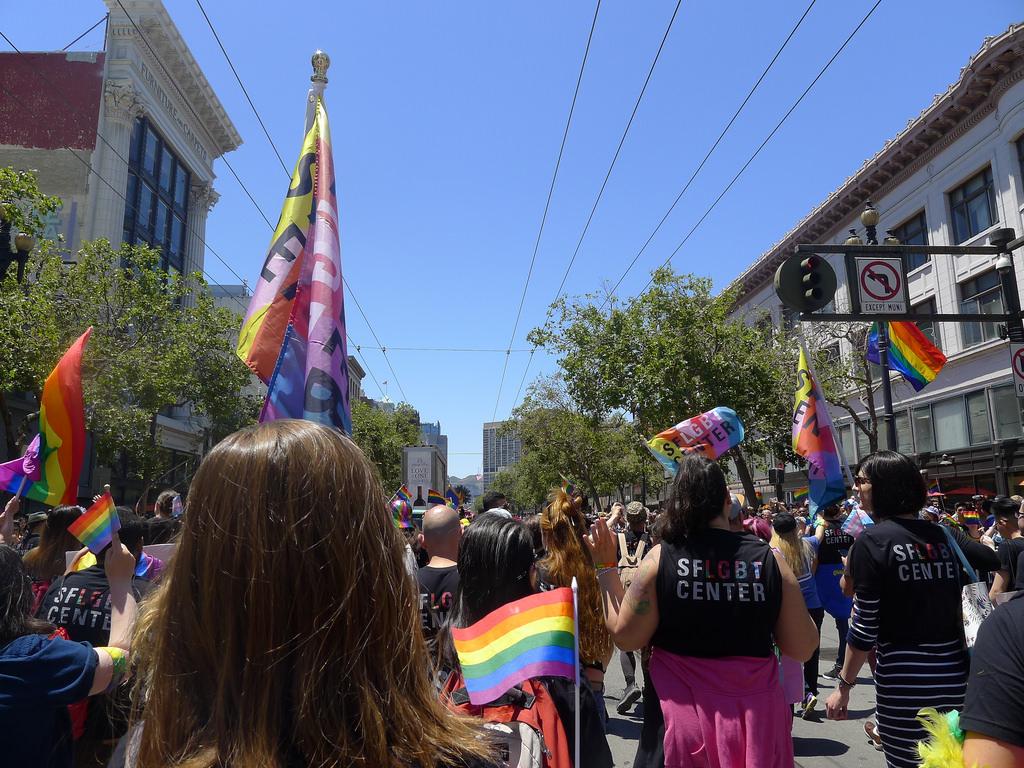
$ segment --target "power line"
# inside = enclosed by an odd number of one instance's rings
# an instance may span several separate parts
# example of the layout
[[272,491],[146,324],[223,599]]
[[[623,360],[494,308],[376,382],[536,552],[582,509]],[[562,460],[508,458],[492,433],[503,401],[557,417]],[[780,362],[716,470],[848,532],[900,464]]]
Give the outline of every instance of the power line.
[[[270,135],[258,110],[249,95],[228,53],[199,0],[196,0],[223,54],[265,135],[287,176],[291,179],[291,175]],[[383,351],[384,347],[347,281],[343,278],[344,286],[348,292],[349,296],[355,303],[368,328]],[[221,158],[229,168],[272,232],[275,228],[223,155]],[[392,365],[385,350],[382,353],[403,398],[408,402],[408,398]],[[156,55],[144,34],[123,6],[122,1],[118,0],[119,5],[151,51]],[[167,76],[172,77],[164,65],[160,62]],[[179,88],[179,95],[187,102]],[[198,115],[192,110],[198,121]]]
[[459,348],[451,347],[439,348],[417,347],[401,347],[391,346],[385,347],[364,345],[364,348],[382,351],[423,352],[452,353],[524,353],[534,351],[526,348],[518,349],[492,348]]
[[599,204],[633,122],[673,25],[683,0],[677,0],[673,13],[669,21],[654,58],[652,61],[643,85],[634,105],[632,112],[624,130],[605,176],[572,256],[562,278],[553,303],[558,299],[581,247]]
[[[554,299],[550,302],[554,304],[560,296],[591,224],[632,125],[666,43],[683,1],[678,0],[667,25],[638,96],[603,180],[570,260],[564,272]],[[520,392],[533,356],[531,355],[519,387]],[[508,359],[507,356],[501,379],[503,385]],[[496,417],[498,402],[496,402],[492,422]],[[500,402],[500,384],[498,401]]]
[[606,305],[624,278],[646,250],[648,246],[662,227],[737,119],[802,24],[815,4],[816,0],[812,0],[771,59],[696,168],[692,173],[675,199],[637,253],[633,258],[622,276],[609,293],[601,309]]
[[[681,241],[660,266],[667,266],[678,252],[682,248],[697,229],[710,214],[763,149],[774,136],[815,85],[830,67],[879,6],[883,0],[876,0],[875,3],[802,93],[750,157],[733,177],[723,190]],[[653,274],[642,289],[641,294],[652,284]]]
[[[62,146],[61,148],[66,150],[92,174],[105,184],[108,188],[124,201],[133,213],[137,210],[135,204],[128,200],[125,194],[116,188],[97,170],[70,147]],[[209,250],[228,271],[242,283],[246,282],[193,228],[193,233],[205,249]],[[114,153],[117,157],[128,165],[127,160],[96,128],[96,137]],[[30,112],[29,106],[0,82],[0,87],[8,96],[16,101]],[[225,288],[222,284],[216,282],[204,268],[200,265],[199,270],[208,280],[211,286]],[[383,391],[365,359],[359,355],[367,371],[383,394]],[[52,89],[54,89],[53,83],[38,71],[34,70],[35,75]],[[18,54],[22,53],[6,35],[0,29],[0,35]],[[243,314],[249,309],[235,296],[229,296],[241,309]],[[350,336],[346,333],[349,343],[356,347]],[[63,98],[64,103],[69,106],[67,99]]]
[[[578,75],[576,84],[559,149],[532,255],[508,346],[509,350],[514,343],[524,304],[547,218],[559,170],[581,85],[582,80],[599,14],[601,0],[597,0],[592,21]],[[507,353],[502,372],[497,395],[495,409],[492,420],[496,417],[497,409],[500,398],[509,358]]]
[[61,49],[61,51],[67,51],[72,46],[78,42],[95,29],[106,21],[110,14],[107,14],[98,21]]
[[245,97],[253,111],[284,172],[291,179],[291,173],[282,157],[252,100],[207,13],[201,0],[195,0],[228,64]]

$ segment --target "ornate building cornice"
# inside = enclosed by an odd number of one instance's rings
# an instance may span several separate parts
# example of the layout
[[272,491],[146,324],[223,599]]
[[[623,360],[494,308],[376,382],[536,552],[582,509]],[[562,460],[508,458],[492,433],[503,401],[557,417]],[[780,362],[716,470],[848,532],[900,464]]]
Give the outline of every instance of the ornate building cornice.
[[108,119],[123,123],[130,123],[145,112],[145,101],[137,92],[131,82],[126,80],[107,80],[104,86],[104,100],[105,114]]
[[[158,83],[166,98],[172,99],[178,106],[181,118],[194,122],[197,116],[203,142],[209,145],[214,158],[238,148],[242,142],[241,138],[167,11],[159,0],[104,0],[111,14],[108,32],[111,51],[118,40],[130,42],[146,63],[151,77]],[[121,8],[122,3],[130,17]]]
[[865,202],[882,198],[931,162],[937,156],[998,108],[999,99],[1010,87],[1024,79],[1024,23],[1012,25],[1001,35],[986,38],[981,48],[961,71],[959,79],[943,93],[936,95],[931,104],[857,171],[730,284],[729,289],[738,289],[737,301],[771,282],[776,268],[801,243],[826,242],[837,234],[838,228],[863,208]]

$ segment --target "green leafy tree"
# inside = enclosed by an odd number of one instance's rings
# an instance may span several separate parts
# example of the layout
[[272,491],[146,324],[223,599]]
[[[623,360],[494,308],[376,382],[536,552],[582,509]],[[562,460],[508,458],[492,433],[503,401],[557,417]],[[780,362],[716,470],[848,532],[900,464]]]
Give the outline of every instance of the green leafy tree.
[[385,491],[389,493],[402,484],[402,455],[404,446],[417,445],[419,440],[419,422],[415,410],[407,404],[400,404],[390,413],[373,407],[367,402],[361,400],[352,403],[353,439],[376,466]]
[[464,504],[468,506],[473,503],[473,495],[469,489],[464,484],[460,484],[453,487],[457,494],[460,494]]
[[656,269],[649,289],[625,305],[612,301],[607,311],[598,305],[594,295],[561,300],[554,305],[546,325],[531,332],[530,341],[556,353],[570,399],[593,418],[603,418],[615,413],[630,414],[639,436],[647,438],[680,421],[721,405],[731,407],[739,414],[748,432],[742,449],[731,454],[748,494],[754,493],[747,457],[790,457],[789,436],[794,378],[788,348],[764,329],[731,316],[734,300],[730,293],[714,294],[711,279]]
[[[43,380],[69,345],[90,325],[94,330],[83,357],[83,389],[88,429],[92,432],[99,461],[110,464],[123,459],[138,472],[144,489],[166,464],[167,457],[160,440],[158,414],[170,408],[183,409],[194,427],[208,439],[255,420],[256,403],[240,394],[250,375],[233,353],[229,338],[236,319],[230,312],[215,306],[199,274],[175,275],[161,269],[159,252],[142,246],[113,249],[105,239],[86,243],[74,263],[63,263],[55,243],[43,241],[33,257],[29,279],[19,286],[10,274],[0,285],[0,332],[15,343],[0,346],[0,392],[23,391],[39,397]],[[4,426],[11,427],[12,415],[5,400],[0,405]]]
[[522,459],[498,478],[504,492],[523,506],[537,506],[543,502],[552,488],[561,485],[563,475],[582,487],[594,502],[602,496],[625,496],[626,488],[641,482],[645,474],[651,483],[657,483],[661,475],[656,463],[647,453],[631,424],[619,413],[600,414],[586,411],[570,394],[562,376],[541,379],[532,385],[524,402],[514,410],[512,418],[503,428],[515,432],[522,444]]
[[61,204],[59,197],[44,195],[39,188],[36,173],[32,171],[16,170],[10,167],[0,167],[0,219],[10,224],[12,233],[24,233],[38,237],[43,230],[43,216],[57,210]]

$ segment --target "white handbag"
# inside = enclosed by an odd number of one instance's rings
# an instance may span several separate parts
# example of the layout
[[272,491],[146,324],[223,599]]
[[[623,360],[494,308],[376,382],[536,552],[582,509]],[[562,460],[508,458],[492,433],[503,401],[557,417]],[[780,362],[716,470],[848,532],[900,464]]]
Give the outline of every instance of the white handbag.
[[961,598],[964,632],[967,648],[973,648],[978,632],[983,621],[992,612],[993,607],[989,597],[987,585],[979,580],[977,573],[967,560],[964,554],[946,526],[941,526],[949,544],[956,553],[960,562],[971,581],[962,588]]

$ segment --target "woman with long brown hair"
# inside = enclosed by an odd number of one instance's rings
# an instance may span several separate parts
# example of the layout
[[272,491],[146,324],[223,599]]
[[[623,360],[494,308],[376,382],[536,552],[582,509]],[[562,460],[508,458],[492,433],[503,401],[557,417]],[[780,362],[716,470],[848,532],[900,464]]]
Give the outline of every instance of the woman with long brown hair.
[[[589,684],[597,699],[599,711],[604,718],[606,712],[604,698],[604,675],[613,652],[613,645],[605,623],[601,592],[595,567],[584,542],[589,529],[578,500],[559,488],[552,493],[549,504],[542,510],[541,527],[546,555],[539,565],[542,588],[568,587],[576,577],[578,585],[579,638],[581,661]],[[615,567],[613,561],[607,567]]]
[[25,554],[23,560],[26,571],[32,580],[33,601],[31,611],[34,614],[47,590],[55,578],[63,574],[66,569],[66,552],[79,550],[81,545],[75,536],[67,531],[68,527],[82,514],[82,508],[75,506],[59,506],[50,511],[42,528],[39,545]]
[[139,661],[135,715],[142,728],[134,764],[140,768],[190,767],[280,768],[353,765],[433,768],[490,764],[490,746],[475,723],[451,714],[439,701],[429,675],[430,663],[419,627],[417,592],[403,565],[404,542],[394,526],[376,472],[358,447],[337,431],[305,421],[281,420],[241,430],[217,444],[204,460],[192,484],[176,555],[144,610],[138,630]]

